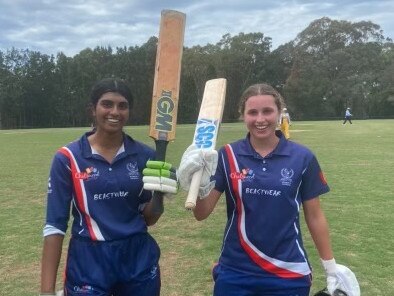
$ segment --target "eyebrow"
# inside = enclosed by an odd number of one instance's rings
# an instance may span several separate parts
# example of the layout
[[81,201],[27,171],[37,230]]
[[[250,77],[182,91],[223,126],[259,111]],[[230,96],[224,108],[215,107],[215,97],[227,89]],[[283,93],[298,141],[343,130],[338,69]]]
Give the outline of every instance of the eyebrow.
[[[113,100],[109,99],[102,99],[99,101],[104,102],[108,102],[115,103]],[[117,103],[121,104],[124,103],[122,104],[126,104],[130,103],[126,100],[127,101],[121,101]]]

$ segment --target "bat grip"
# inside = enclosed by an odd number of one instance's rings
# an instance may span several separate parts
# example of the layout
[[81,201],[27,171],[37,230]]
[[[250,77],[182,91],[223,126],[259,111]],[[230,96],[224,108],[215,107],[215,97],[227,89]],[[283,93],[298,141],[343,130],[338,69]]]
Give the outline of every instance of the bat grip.
[[[154,214],[161,215],[164,211],[163,197],[163,193],[161,192],[157,192],[155,191],[153,195],[152,206],[152,210]],[[168,141],[162,140],[157,140],[155,141],[156,149],[156,157],[155,159],[159,161],[165,161],[166,149],[167,149]]]
[[166,149],[167,149],[168,141],[162,140],[157,140],[155,141],[156,149],[156,160],[161,161],[165,161]]
[[188,190],[188,195],[185,204],[185,208],[188,210],[192,210],[195,208],[197,199],[203,171],[203,169],[200,169],[200,170],[196,172],[193,174],[191,182],[189,192]]

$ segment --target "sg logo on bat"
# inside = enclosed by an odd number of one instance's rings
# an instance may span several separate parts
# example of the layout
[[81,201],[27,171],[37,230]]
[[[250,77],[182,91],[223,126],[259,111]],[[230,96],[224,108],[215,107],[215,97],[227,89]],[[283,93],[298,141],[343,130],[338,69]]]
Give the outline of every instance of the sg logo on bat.
[[200,149],[206,149],[213,148],[214,146],[215,136],[217,128],[217,122],[216,120],[204,119],[198,119],[197,123],[197,127],[195,133],[194,140],[194,144]]

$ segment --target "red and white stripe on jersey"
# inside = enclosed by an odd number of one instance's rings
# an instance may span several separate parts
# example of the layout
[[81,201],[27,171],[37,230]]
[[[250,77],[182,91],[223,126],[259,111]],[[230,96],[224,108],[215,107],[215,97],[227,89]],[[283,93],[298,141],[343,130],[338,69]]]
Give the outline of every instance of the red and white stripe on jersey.
[[92,240],[104,241],[105,240],[96,222],[90,215],[86,193],[84,184],[82,179],[75,178],[81,172],[79,168],[78,164],[71,150],[66,147],[59,148],[59,152],[66,156],[70,161],[71,167],[71,171],[73,183],[76,196],[76,204],[78,208],[86,222],[88,228],[89,234]]
[[[230,178],[231,185],[236,201],[236,209],[238,216],[237,226],[238,234],[242,248],[255,263],[263,269],[280,277],[285,278],[299,278],[310,274],[311,271],[307,262],[287,262],[270,257],[262,252],[249,241],[246,233],[245,216],[245,212],[242,197],[242,180],[239,178]],[[240,170],[233,150],[230,144],[225,145],[225,149],[229,162],[230,173],[237,173],[232,175],[240,176]]]

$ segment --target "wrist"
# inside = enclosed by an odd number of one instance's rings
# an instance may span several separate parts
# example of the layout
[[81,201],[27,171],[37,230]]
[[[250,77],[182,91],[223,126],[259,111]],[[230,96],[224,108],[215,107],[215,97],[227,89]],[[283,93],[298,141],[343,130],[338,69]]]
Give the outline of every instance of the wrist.
[[328,260],[320,259],[321,263],[327,275],[331,274],[335,274],[337,272],[337,268],[335,259],[333,258]]
[[200,186],[198,196],[201,198],[199,199],[203,199],[208,196],[211,191],[214,187],[216,182],[212,181],[208,183],[208,184]]

